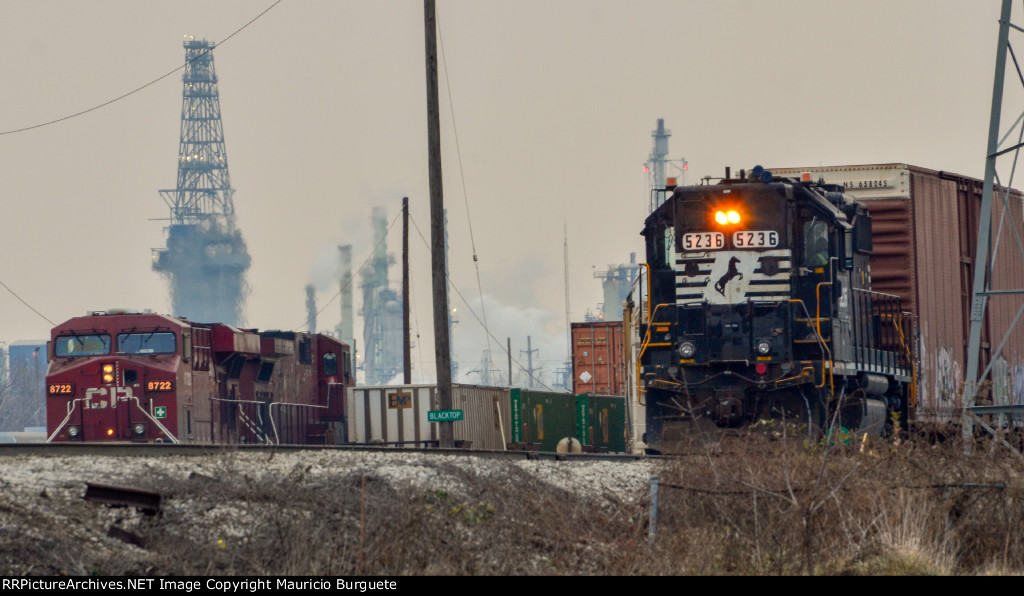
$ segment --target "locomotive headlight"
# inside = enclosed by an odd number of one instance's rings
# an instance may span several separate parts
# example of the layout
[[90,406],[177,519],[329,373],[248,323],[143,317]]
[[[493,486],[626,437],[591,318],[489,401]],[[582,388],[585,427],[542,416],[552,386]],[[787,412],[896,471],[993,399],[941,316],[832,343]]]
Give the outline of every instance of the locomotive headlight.
[[690,342],[684,342],[679,346],[678,350],[680,355],[684,358],[691,358],[695,355],[696,348],[694,344]]
[[112,383],[114,380],[114,364],[103,364],[101,369],[102,375],[102,379],[104,383]]
[[78,426],[72,426],[67,426],[67,433],[70,438],[75,438],[79,436],[80,430]]
[[719,225],[737,224],[742,220],[740,213],[735,210],[724,210],[715,212],[715,220]]
[[766,340],[760,340],[756,345],[756,350],[759,354],[764,355],[768,355],[771,350],[771,343]]
[[146,429],[145,425],[141,423],[136,423],[133,428],[134,434],[140,436],[144,434]]

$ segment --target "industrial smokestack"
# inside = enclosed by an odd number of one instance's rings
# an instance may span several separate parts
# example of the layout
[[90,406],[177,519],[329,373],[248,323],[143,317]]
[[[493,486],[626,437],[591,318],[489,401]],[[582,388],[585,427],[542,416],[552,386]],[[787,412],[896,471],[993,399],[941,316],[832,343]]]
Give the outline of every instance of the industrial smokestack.
[[341,321],[339,325],[337,335],[340,340],[350,344],[354,349],[353,287],[352,270],[352,244],[338,245],[340,256],[340,270],[341,276],[340,280],[341,302]]
[[305,286],[308,329],[309,333],[316,333],[316,322],[317,312],[315,296],[315,288],[313,284],[309,284]]

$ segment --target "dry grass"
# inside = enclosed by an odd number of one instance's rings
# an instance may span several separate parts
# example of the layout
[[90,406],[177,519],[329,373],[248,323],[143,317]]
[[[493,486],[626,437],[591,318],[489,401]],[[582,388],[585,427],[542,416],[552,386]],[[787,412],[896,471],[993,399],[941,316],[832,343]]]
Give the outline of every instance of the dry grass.
[[822,443],[811,445],[800,439],[782,440],[763,433],[727,443],[719,454],[707,453],[684,459],[662,472],[663,486],[651,570],[669,573],[785,575],[804,574],[851,575],[940,575],[1020,573],[1024,566],[1024,537],[1018,530],[1024,522],[1020,457],[998,450],[971,457],[964,456],[959,446],[924,443],[829,445]]
[[[158,468],[133,480],[134,486],[155,489],[167,495],[162,515],[149,517],[127,509],[107,510],[98,524],[122,529],[141,546],[113,551],[106,542],[86,537],[75,524],[96,513],[98,506],[79,501],[62,504],[67,525],[45,524],[0,532],[0,569],[4,574],[293,575],[1002,575],[1024,573],[1024,507],[1021,459],[1002,449],[980,449],[977,456],[965,457],[957,446],[925,443],[831,445],[761,433],[697,447],[693,454],[660,464],[657,515],[651,516],[649,488],[627,503],[599,493],[582,499],[514,468],[506,476],[479,477],[453,467],[439,472],[464,477],[463,490],[449,491],[397,486],[374,474],[318,476],[299,466],[284,475],[247,477],[225,456],[215,471],[183,480],[162,475]],[[652,518],[656,521],[653,542],[649,542]]]

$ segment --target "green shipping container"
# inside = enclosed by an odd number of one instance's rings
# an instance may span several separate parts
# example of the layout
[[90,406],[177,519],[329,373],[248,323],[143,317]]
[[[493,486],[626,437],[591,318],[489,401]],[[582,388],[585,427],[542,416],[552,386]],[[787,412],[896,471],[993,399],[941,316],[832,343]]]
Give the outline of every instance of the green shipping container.
[[577,426],[574,408],[575,402],[574,396],[569,393],[544,392],[525,389],[511,388],[510,394],[512,417],[512,425],[511,432],[512,442],[524,445],[539,445],[540,450],[554,452],[560,440],[569,437],[580,438],[576,433]]
[[595,451],[617,453],[626,452],[626,397],[585,394],[577,395],[575,401],[576,421],[578,429],[577,434],[586,451]]

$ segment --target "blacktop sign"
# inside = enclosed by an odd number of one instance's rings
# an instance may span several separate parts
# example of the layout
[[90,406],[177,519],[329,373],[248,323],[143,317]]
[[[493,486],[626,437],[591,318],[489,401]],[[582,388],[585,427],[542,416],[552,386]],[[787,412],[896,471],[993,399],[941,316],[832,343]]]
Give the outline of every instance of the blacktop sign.
[[428,422],[443,422],[463,420],[463,410],[459,409],[460,410],[433,410],[427,412],[427,418]]

